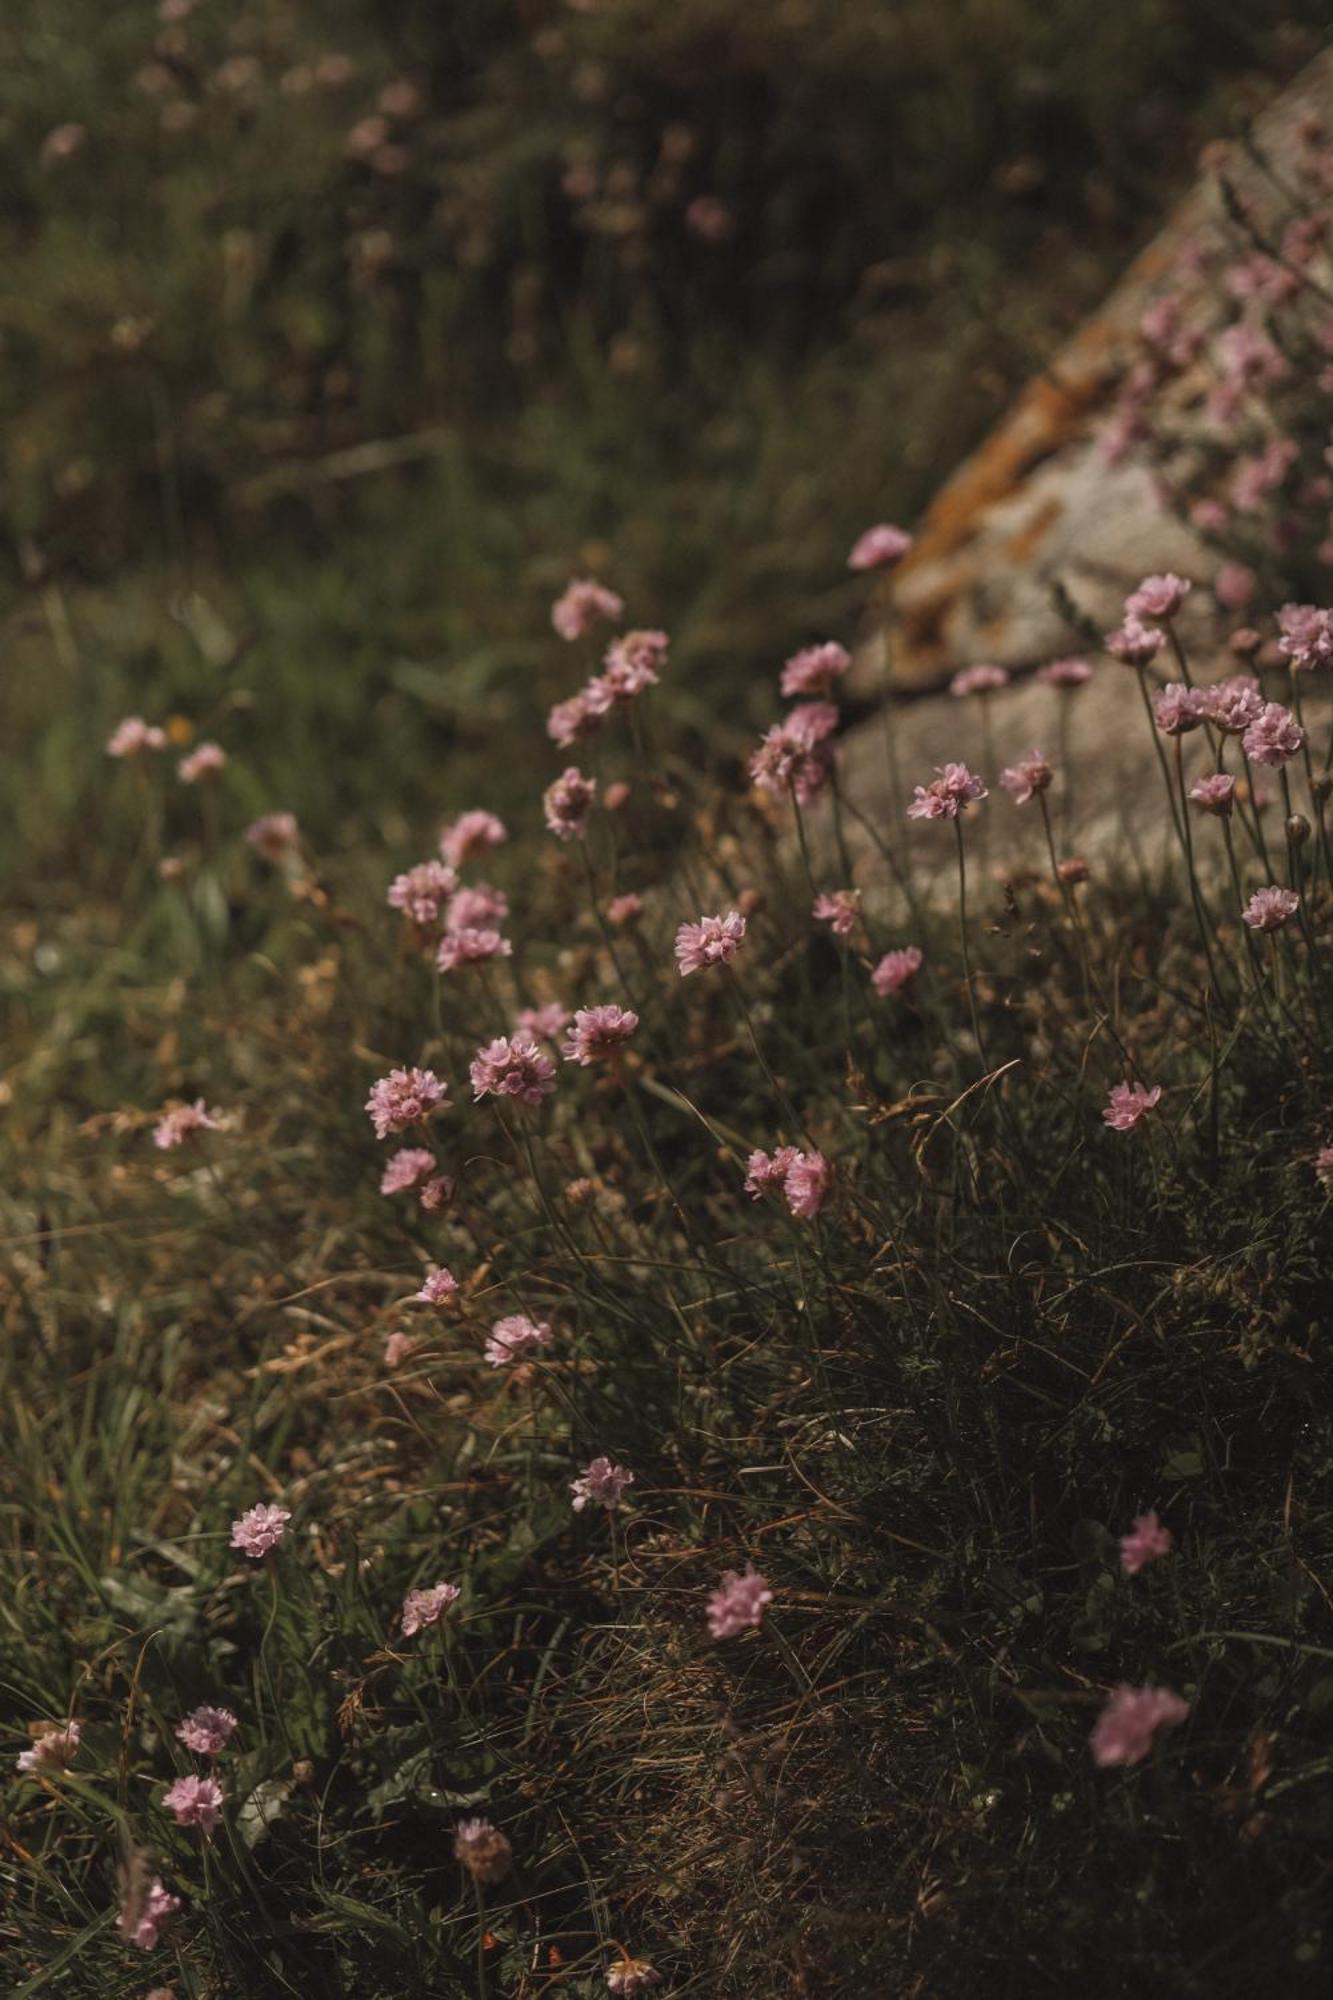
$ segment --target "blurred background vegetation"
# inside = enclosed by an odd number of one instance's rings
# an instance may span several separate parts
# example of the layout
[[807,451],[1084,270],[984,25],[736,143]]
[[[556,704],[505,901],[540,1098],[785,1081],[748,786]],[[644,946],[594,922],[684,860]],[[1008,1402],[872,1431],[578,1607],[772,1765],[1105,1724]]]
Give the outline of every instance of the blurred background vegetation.
[[123,709],[178,709],[243,752],[258,806],[294,798],[321,844],[407,840],[405,816],[477,793],[532,796],[536,773],[495,746],[563,687],[567,667],[546,628],[546,603],[571,570],[604,569],[640,621],[673,631],[677,717],[719,749],[762,716],[771,662],[803,640],[846,630],[863,596],[844,568],[845,547],[869,518],[908,518],[1147,234],[1208,136],[1235,128],[1316,49],[1324,0],[948,0],[325,0],[316,8],[284,0],[8,0],[0,17],[1,307],[0,586],[7,604],[4,815],[32,867],[97,875],[80,823],[95,796],[104,731]]

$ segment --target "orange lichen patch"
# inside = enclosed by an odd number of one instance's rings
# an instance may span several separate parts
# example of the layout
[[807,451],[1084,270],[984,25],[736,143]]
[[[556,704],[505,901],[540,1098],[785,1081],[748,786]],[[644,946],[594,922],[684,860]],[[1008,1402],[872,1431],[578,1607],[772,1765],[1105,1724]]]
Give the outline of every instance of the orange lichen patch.
[[1006,552],[1009,558],[1017,562],[1025,561],[1035,555],[1051,529],[1065,510],[1057,499],[1051,498],[1046,501],[1008,542]]

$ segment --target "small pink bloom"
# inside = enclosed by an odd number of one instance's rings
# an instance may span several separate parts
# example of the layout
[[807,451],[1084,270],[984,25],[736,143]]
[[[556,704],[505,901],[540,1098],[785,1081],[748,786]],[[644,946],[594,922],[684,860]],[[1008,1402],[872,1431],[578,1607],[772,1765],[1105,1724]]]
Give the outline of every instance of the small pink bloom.
[[497,957],[508,957],[512,955],[512,944],[494,929],[466,929],[457,931],[447,931],[441,939],[436,955],[436,967],[443,973],[454,971],[465,965],[488,961]]
[[81,1728],[77,1721],[71,1720],[63,1724],[45,1724],[28,1749],[20,1753],[16,1760],[16,1769],[21,1773],[33,1775],[65,1768],[72,1761],[80,1746]]
[[73,157],[83,146],[88,135],[84,124],[70,121],[56,126],[47,133],[40,147],[39,158],[43,167],[48,167]]
[[620,1505],[624,1492],[634,1481],[635,1474],[628,1469],[612,1462],[607,1456],[601,1455],[589,1462],[580,1476],[571,1483],[572,1504],[574,1512],[581,1512],[591,1503],[611,1511]]
[[1057,871],[1061,880],[1068,884],[1077,885],[1085,882],[1089,879],[1090,871],[1088,863],[1084,858],[1075,856],[1059,862]]
[[430,1270],[419,1291],[411,1296],[414,1301],[436,1306],[449,1305],[456,1297],[460,1288],[457,1280],[446,1266]]
[[639,1015],[612,1003],[575,1011],[572,1028],[561,1049],[565,1060],[584,1066],[616,1054],[633,1035],[639,1026]]
[[494,1323],[484,1347],[485,1358],[493,1368],[507,1365],[551,1345],[552,1333],[549,1323],[534,1321],[530,1316],[521,1313],[502,1318]]
[[489,930],[503,923],[509,915],[509,902],[504,893],[490,884],[478,883],[461,888],[452,895],[446,907],[445,927],[450,933],[476,929]]
[[[703,193],[691,199],[686,207],[684,217],[686,226],[691,233],[706,243],[717,244],[726,240],[732,232],[733,222],[730,207],[718,196],[711,193]],[[594,11],[596,0],[571,0],[582,12]]]
[[215,1779],[191,1774],[180,1778],[163,1794],[162,1805],[173,1814],[179,1826],[198,1826],[207,1837],[219,1822],[225,1794]]
[[1276,886],[1260,888],[1252,894],[1242,914],[1244,923],[1252,929],[1272,933],[1287,924],[1299,909],[1299,897],[1294,891]]
[[567,767],[563,774],[547,788],[543,796],[543,806],[547,828],[558,838],[565,841],[583,836],[589,814],[597,796],[597,785],[574,767]]
[[454,1855],[478,1883],[489,1883],[502,1880],[509,1871],[512,1864],[512,1849],[508,1838],[489,1821],[482,1818],[473,1818],[459,1822],[455,1832]]
[[257,1560],[261,1559],[281,1542],[291,1517],[290,1510],[274,1504],[258,1503],[231,1524],[230,1546]]
[[798,1149],[791,1145],[780,1148],[771,1155],[760,1149],[753,1150],[748,1158],[745,1189],[755,1200],[768,1190],[783,1188],[789,1170],[797,1156]]
[[509,1038],[496,1038],[479,1050],[469,1067],[475,1101],[490,1095],[516,1098],[529,1105],[536,1106],[555,1089],[555,1063],[551,1057],[543,1054],[530,1036],[519,1034]]
[[771,727],[750,759],[750,776],[759,789],[778,795],[793,794],[800,805],[812,803],[827,782],[833,764],[826,740],[836,728],[839,719],[836,707],[826,702],[809,702],[792,709],[784,721]]
[[1170,736],[1178,736],[1198,728],[1208,715],[1209,705],[1205,691],[1179,683],[1170,683],[1154,694],[1152,704],[1155,723],[1161,732]]
[[117,1919],[117,1928],[126,1940],[144,1951],[156,1947],[160,1927],[165,1919],[181,1909],[180,1899],[166,1891],[159,1877],[154,1876],[143,1893],[135,1891],[128,1894]]
[[773,1594],[763,1576],[751,1565],[743,1572],[726,1572],[720,1586],[709,1598],[707,1608],[708,1623],[711,1636],[718,1640],[729,1638],[760,1624],[764,1609],[772,1600]]
[[1094,671],[1090,663],[1080,658],[1067,658],[1052,661],[1039,668],[1035,677],[1040,683],[1062,689],[1071,690],[1085,685],[1092,677]]
[[1242,741],[1245,754],[1252,762],[1275,768],[1284,764],[1299,754],[1306,741],[1306,732],[1289,709],[1277,702],[1268,702],[1245,731]]
[[516,1025],[518,1032],[524,1035],[540,1039],[556,1040],[568,1024],[572,1015],[557,1002],[549,1002],[537,1007],[524,1009],[518,1015]]
[[444,860],[454,869],[459,869],[478,854],[502,845],[509,838],[504,824],[494,813],[481,809],[470,809],[441,829],[440,850]]
[[1333,1145],[1320,1148],[1314,1156],[1313,1165],[1316,1178],[1322,1187],[1333,1192]]
[[204,1705],[195,1709],[178,1724],[175,1733],[186,1748],[199,1755],[216,1756],[223,1751],[238,1726],[237,1717],[230,1710]]
[[1137,667],[1149,664],[1165,643],[1164,634],[1155,626],[1146,625],[1135,619],[1127,618],[1123,624],[1105,638],[1104,643],[1107,651],[1123,662]]
[[380,1183],[380,1192],[387,1196],[411,1191],[421,1186],[436,1170],[435,1154],[424,1148],[404,1148],[393,1154],[385,1166]]
[[729,962],[739,949],[746,932],[746,920],[737,910],[731,910],[724,916],[704,916],[696,923],[682,923],[677,930],[674,949],[681,976],[687,976],[713,964]]
[[229,761],[226,752],[216,743],[206,742],[201,744],[178,764],[178,776],[182,783],[191,784],[221,771]]
[[1310,605],[1289,603],[1281,607],[1277,615],[1280,633],[1279,650],[1295,669],[1304,671],[1333,666],[1333,612]]
[[452,1200],[455,1190],[455,1183],[449,1176],[436,1175],[426,1182],[420,1190],[420,1206],[423,1212],[432,1214],[440,1212]]
[[1243,674],[1229,677],[1202,691],[1207,719],[1226,734],[1242,735],[1262,713],[1264,705],[1258,681],[1252,676]]
[[860,892],[852,888],[819,895],[814,902],[812,913],[815,920],[827,922],[835,935],[845,937],[854,930],[859,917]]
[[1148,1112],[1159,1103],[1162,1093],[1160,1085],[1147,1090],[1143,1085],[1124,1082],[1112,1086],[1103,1116],[1105,1125],[1120,1132],[1132,1130]]
[[913,945],[885,953],[871,973],[872,984],[879,997],[887,998],[900,992],[918,973],[923,962],[923,954],[920,948]]
[[1136,1688],[1123,1684],[1114,1690],[1089,1739],[1094,1760],[1101,1767],[1138,1764],[1148,1755],[1158,1728],[1177,1726],[1189,1715],[1189,1705],[1170,1690],[1152,1687]]
[[799,1219],[811,1219],[817,1215],[826,1201],[832,1181],[832,1168],[826,1158],[817,1151],[807,1152],[798,1151],[788,1167],[783,1184],[788,1207],[792,1215]]
[[296,816],[288,811],[262,815],[247,827],[244,837],[248,845],[264,860],[274,865],[299,854],[301,842],[300,828]]
[[602,727],[610,708],[607,692],[599,683],[591,683],[584,690],[552,707],[547,720],[547,734],[558,747],[565,749],[596,734]]
[[611,899],[606,908],[606,914],[609,921],[615,928],[624,928],[636,922],[643,910],[643,899],[635,892],[627,892]]
[[840,643],[830,641],[804,648],[789,658],[783,667],[780,686],[783,697],[806,697],[827,695],[836,680],[846,673],[851,663],[851,655]]
[[570,582],[561,596],[552,606],[551,623],[557,634],[566,641],[575,641],[585,636],[600,622],[613,623],[624,613],[624,602],[616,593],[592,579],[578,579]]
[[1156,1512],[1149,1512],[1135,1518],[1131,1531],[1120,1539],[1120,1559],[1122,1571],[1128,1575],[1135,1575],[1147,1565],[1170,1554],[1173,1546],[1173,1539],[1170,1531],[1163,1527]]
[[1035,796],[1049,787],[1052,781],[1052,770],[1044,756],[1034,749],[1015,766],[1005,768],[1001,774],[1000,783],[1010,794],[1016,804],[1020,805],[1028,802]]
[[603,690],[616,702],[628,702],[658,683],[661,670],[665,667],[669,645],[668,635],[661,631],[630,631],[614,640],[606,651],[603,674],[599,678]]
[[1147,576],[1125,600],[1124,611],[1126,621],[1168,621],[1177,614],[1192,587],[1189,581],[1172,573]]
[[424,1628],[436,1624],[442,1615],[460,1598],[460,1587],[448,1582],[440,1582],[430,1588],[409,1590],[404,1598],[401,1617],[401,1629],[404,1637],[411,1637]]
[[181,1145],[201,1131],[220,1129],[219,1114],[207,1107],[202,1097],[189,1104],[182,1104],[166,1111],[153,1130],[154,1145],[163,1150],[172,1149]]
[[1233,562],[1227,562],[1220,567],[1214,580],[1213,591],[1218,603],[1225,609],[1236,612],[1243,610],[1253,599],[1257,581],[1254,572],[1246,566]]
[[1218,817],[1228,817],[1234,808],[1235,779],[1224,773],[1214,773],[1200,779],[1191,787],[1189,795],[1202,809]]
[[882,523],[867,529],[856,541],[848,557],[848,568],[859,571],[893,566],[905,555],[912,543],[912,537],[899,527]]
[[424,1121],[445,1105],[447,1087],[430,1069],[414,1068],[397,1068],[373,1085],[365,1106],[378,1138],[383,1139]]
[[408,1334],[400,1330],[390,1333],[386,1339],[383,1354],[383,1360],[386,1367],[392,1370],[397,1368],[413,1349],[415,1344]]
[[433,924],[439,919],[442,907],[458,885],[454,868],[440,861],[428,860],[397,876],[388,889],[386,899],[388,906],[400,911],[415,924],[423,927]]
[[986,785],[962,763],[950,763],[936,769],[936,776],[928,787],[915,786],[913,801],[907,806],[907,816],[915,818],[956,820],[966,803],[982,800],[989,796]]
[[141,717],[132,716],[120,721],[106,744],[106,754],[119,759],[136,757],[146,752],[164,749],[167,739],[164,731],[159,727],[147,724]]
[[983,663],[970,666],[955,673],[949,684],[949,691],[956,699],[990,694],[1008,685],[1011,677],[1006,669],[995,664]]

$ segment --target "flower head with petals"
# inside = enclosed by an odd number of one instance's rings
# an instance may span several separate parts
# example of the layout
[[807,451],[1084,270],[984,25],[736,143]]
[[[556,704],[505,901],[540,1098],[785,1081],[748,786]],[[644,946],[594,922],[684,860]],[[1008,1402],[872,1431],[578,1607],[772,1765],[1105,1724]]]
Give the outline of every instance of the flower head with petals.
[[222,1788],[215,1779],[191,1774],[179,1778],[163,1793],[162,1806],[171,1812],[179,1826],[197,1826],[206,1837],[220,1821],[225,1795]]
[[1120,1539],[1120,1562],[1122,1571],[1128,1575],[1135,1575],[1149,1564],[1170,1554],[1173,1546],[1173,1538],[1170,1532],[1162,1525],[1156,1512],[1148,1512],[1135,1518],[1131,1530]]
[[175,1733],[186,1748],[198,1755],[217,1756],[227,1745],[238,1726],[237,1717],[229,1710],[208,1705],[203,1705],[196,1708],[178,1724]]
[[504,843],[509,838],[504,823],[493,813],[484,809],[469,809],[441,829],[440,850],[445,861],[454,869],[459,869],[478,854],[492,849]]
[[516,1099],[531,1106],[537,1105],[555,1090],[555,1063],[551,1057],[543,1053],[531,1036],[520,1033],[509,1038],[497,1037],[478,1051],[469,1068],[475,1101],[489,1095]]
[[395,1069],[373,1085],[365,1106],[377,1137],[382,1139],[423,1122],[445,1105],[447,1088],[432,1070],[413,1067]]
[[584,1066],[617,1055],[639,1026],[639,1014],[612,1003],[576,1010],[570,1032],[563,1044],[561,1052],[566,1060]]
[[411,1637],[424,1628],[436,1624],[442,1615],[460,1598],[460,1587],[448,1582],[441,1582],[428,1588],[409,1590],[404,1598],[401,1616],[401,1629],[404,1637]]
[[1274,885],[1259,889],[1252,894],[1242,913],[1244,923],[1251,929],[1263,932],[1273,932],[1285,926],[1296,914],[1300,906],[1299,896],[1292,890]]
[[1034,749],[1014,766],[1005,768],[1001,773],[1000,783],[1018,805],[1026,803],[1049,787],[1052,781],[1052,769],[1043,754]]
[[574,579],[551,608],[551,623],[559,637],[572,642],[587,635],[599,622],[612,623],[622,615],[625,605],[618,594],[593,579]]
[[848,558],[848,567],[857,571],[893,566],[904,556],[912,544],[912,536],[899,527],[886,523],[879,523],[865,530],[854,544]]
[[282,1542],[292,1511],[279,1505],[259,1502],[231,1524],[230,1546],[255,1560],[261,1559]]
[[609,1511],[615,1510],[621,1503],[625,1491],[634,1481],[635,1474],[626,1467],[617,1464],[604,1455],[599,1455],[590,1461],[581,1474],[571,1484],[572,1505],[575,1512],[580,1512],[590,1505],[597,1505]]
[[1177,1726],[1189,1715],[1189,1704],[1170,1690],[1153,1687],[1136,1688],[1123,1684],[1114,1690],[1092,1733],[1090,1744],[1093,1760],[1101,1767],[1138,1764],[1149,1754],[1155,1734],[1161,1728]]
[[484,1347],[485,1357],[492,1367],[506,1366],[552,1344],[552,1331],[549,1323],[533,1320],[529,1315],[521,1313],[500,1318],[493,1325]]
[[1103,1115],[1104,1123],[1115,1131],[1128,1131],[1134,1129],[1151,1109],[1159,1103],[1163,1092],[1159,1085],[1147,1090],[1143,1085],[1126,1081],[1112,1086]]
[[751,1565],[743,1572],[727,1571],[718,1589],[708,1599],[707,1615],[710,1634],[715,1639],[726,1639],[759,1625],[765,1608],[772,1600],[773,1594],[764,1577]]
[[674,949],[681,977],[687,976],[714,964],[729,962],[739,949],[746,932],[746,919],[735,909],[722,916],[703,916],[695,923],[682,923],[677,930]]
[[183,1104],[167,1110],[154,1128],[153,1137],[155,1146],[164,1151],[181,1146],[201,1131],[221,1129],[217,1111],[208,1109],[202,1097],[189,1104]]

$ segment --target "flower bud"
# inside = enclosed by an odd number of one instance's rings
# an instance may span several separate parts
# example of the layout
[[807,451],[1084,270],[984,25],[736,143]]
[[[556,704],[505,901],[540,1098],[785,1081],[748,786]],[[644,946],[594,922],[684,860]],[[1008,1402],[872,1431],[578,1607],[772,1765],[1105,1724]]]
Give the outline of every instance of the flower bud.
[[1285,821],[1285,830],[1288,843],[1293,848],[1302,846],[1310,839],[1311,827],[1309,820],[1302,814],[1294,813]]

